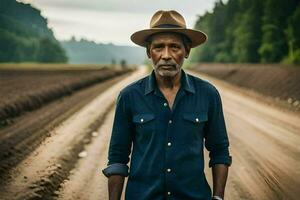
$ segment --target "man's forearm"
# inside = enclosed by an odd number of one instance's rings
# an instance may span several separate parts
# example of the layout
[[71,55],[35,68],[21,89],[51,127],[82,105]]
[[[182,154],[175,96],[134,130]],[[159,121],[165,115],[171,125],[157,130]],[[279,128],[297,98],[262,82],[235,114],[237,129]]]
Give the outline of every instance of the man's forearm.
[[124,181],[125,177],[124,176],[116,175],[111,175],[108,179],[108,184],[109,196],[109,200],[120,200],[122,193]]
[[228,166],[223,164],[217,164],[212,166],[213,185],[213,195],[220,196],[218,197],[224,198],[224,195],[225,189],[228,173]]

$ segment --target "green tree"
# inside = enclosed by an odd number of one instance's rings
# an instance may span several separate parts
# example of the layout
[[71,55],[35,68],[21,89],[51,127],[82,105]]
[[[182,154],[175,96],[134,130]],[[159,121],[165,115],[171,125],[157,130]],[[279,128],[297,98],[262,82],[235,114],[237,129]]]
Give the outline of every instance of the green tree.
[[265,0],[264,3],[264,12],[262,30],[262,43],[259,49],[259,53],[261,56],[261,62],[277,62],[281,61],[284,56],[288,54],[288,44],[284,30],[286,29],[287,25],[287,20],[289,16],[294,10],[299,1],[295,0],[284,0],[286,1],[278,0]]
[[191,56],[191,62],[200,62],[198,61],[213,62],[215,61],[220,62],[233,62],[232,51],[232,44],[233,38],[232,31],[231,27],[234,26],[235,16],[237,12],[238,6],[238,0],[229,0],[227,4],[224,4],[220,1],[216,2],[215,7],[212,14],[208,12],[204,15],[199,17],[196,23],[195,28],[203,31],[208,34],[208,41],[203,45],[199,47],[192,51]]
[[287,58],[287,62],[290,63],[300,64],[300,28],[299,24],[300,20],[300,4],[299,4],[293,14],[288,20],[288,26],[286,30],[286,33],[288,42],[289,52]]
[[264,1],[254,0],[250,1],[246,0],[228,0],[226,4],[219,0],[216,3],[212,12],[207,12],[203,15],[198,17],[195,28],[206,32],[208,36],[208,41],[204,44],[192,50],[189,62],[264,62],[280,62],[284,61],[290,63],[299,63],[300,52],[299,41],[300,33],[299,29],[300,13],[300,4],[299,0],[268,0]]
[[57,44],[52,40],[48,38],[42,38],[41,40],[40,38],[39,49],[37,59],[40,62],[66,62],[67,60],[67,58],[64,50]]
[[240,17],[239,4],[239,0],[229,0],[227,4],[226,5],[226,10],[224,18],[226,22],[225,30],[225,34],[224,38],[220,44],[220,49],[219,51],[215,57],[214,61],[219,62],[235,62],[236,60],[233,53],[233,44],[234,46],[235,37],[233,33],[236,27],[240,21],[239,22]]
[[14,62],[12,61],[18,62],[22,60],[22,52],[20,48],[20,41],[16,35],[4,30],[0,29],[0,62]]
[[213,14],[207,13],[205,15],[198,18],[195,28],[203,31],[208,35],[208,39],[206,43],[203,44],[203,45],[192,50],[191,54],[191,58],[192,62],[198,62],[202,61],[206,62],[210,62],[214,60],[214,56],[212,50],[211,45],[210,28],[209,30],[210,19],[212,15]]
[[238,18],[239,20],[238,25],[233,32],[234,39],[233,54],[237,62],[260,62],[260,57],[258,51],[261,41],[261,19],[263,4],[262,6],[262,1],[258,0],[254,0],[250,1],[246,0],[240,0],[241,7],[241,11]]
[[122,68],[126,68],[127,67],[127,63],[125,59],[121,59],[120,64]]
[[29,4],[20,3],[14,0],[1,0],[0,3],[0,62],[16,62],[31,61],[54,62],[66,62],[67,60],[66,55],[59,42],[55,38],[51,29],[47,28],[47,19],[41,16],[40,11]]

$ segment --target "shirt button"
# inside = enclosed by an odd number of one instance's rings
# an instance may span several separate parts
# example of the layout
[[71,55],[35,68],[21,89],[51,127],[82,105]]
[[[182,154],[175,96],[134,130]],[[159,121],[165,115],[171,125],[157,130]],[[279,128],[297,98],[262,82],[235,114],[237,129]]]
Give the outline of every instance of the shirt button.
[[172,120],[169,120],[169,124],[173,123],[172,122]]
[[167,172],[171,172],[171,169],[169,168],[168,167]]
[[194,119],[197,121],[195,122],[199,122],[199,119],[198,118]]
[[168,195],[171,195],[171,192],[167,192]]
[[166,107],[167,105],[166,101],[163,105]]
[[139,120],[142,122],[145,120],[142,118]]

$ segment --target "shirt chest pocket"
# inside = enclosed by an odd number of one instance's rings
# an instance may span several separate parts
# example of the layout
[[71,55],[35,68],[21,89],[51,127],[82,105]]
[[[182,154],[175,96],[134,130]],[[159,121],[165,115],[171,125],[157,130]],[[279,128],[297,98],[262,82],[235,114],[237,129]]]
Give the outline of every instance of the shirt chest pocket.
[[188,135],[189,133],[195,136],[196,138],[201,137],[205,134],[203,134],[203,129],[208,119],[207,112],[201,112],[197,113],[183,113],[182,118],[183,116],[183,121],[185,132],[186,130]]
[[154,132],[155,128],[155,115],[150,113],[146,114],[137,114],[133,116],[133,122],[135,125],[135,129],[137,133],[142,134],[150,134]]

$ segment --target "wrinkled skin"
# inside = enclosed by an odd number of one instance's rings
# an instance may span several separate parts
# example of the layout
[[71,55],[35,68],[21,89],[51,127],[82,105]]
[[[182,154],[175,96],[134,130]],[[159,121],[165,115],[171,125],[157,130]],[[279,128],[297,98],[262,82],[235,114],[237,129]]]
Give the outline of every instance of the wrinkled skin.
[[179,74],[185,58],[187,58],[189,54],[189,48],[186,49],[183,43],[182,37],[180,35],[172,33],[161,33],[151,36],[151,43],[149,47],[148,56],[152,61],[154,70],[156,74],[161,78],[172,79]]

